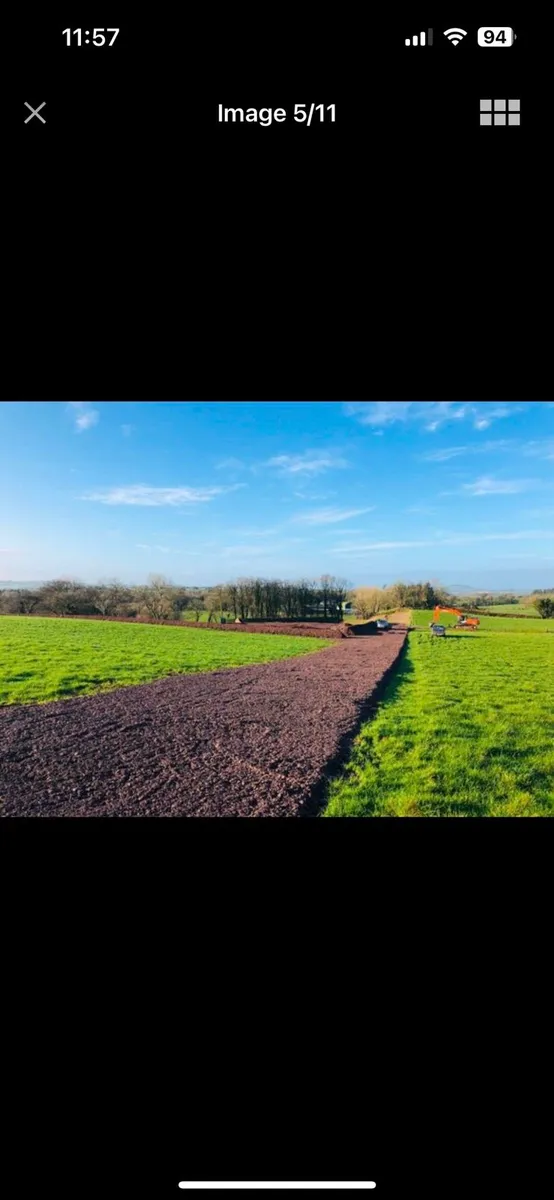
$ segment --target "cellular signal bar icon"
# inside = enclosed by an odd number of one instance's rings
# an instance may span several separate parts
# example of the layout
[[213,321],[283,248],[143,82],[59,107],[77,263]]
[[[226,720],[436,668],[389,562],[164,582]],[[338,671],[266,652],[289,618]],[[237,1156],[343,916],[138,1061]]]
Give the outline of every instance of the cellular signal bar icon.
[[433,29],[429,28],[427,34],[423,30],[419,35],[415,34],[410,38],[405,38],[405,45],[408,46],[426,46],[424,45],[433,46]]

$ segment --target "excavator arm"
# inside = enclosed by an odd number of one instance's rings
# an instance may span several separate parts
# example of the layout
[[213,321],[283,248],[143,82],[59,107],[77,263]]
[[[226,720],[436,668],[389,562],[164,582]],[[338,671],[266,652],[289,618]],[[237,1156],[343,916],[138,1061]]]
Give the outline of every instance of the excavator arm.
[[433,624],[438,623],[441,613],[451,613],[459,617],[458,624],[462,625],[467,628],[476,629],[480,626],[480,622],[478,618],[465,618],[462,610],[454,607],[449,607],[437,606],[434,611],[433,620]]
[[442,613],[453,613],[459,617],[463,617],[462,611],[457,608],[449,607],[437,606],[434,611],[433,619],[434,623],[438,623],[439,618]]

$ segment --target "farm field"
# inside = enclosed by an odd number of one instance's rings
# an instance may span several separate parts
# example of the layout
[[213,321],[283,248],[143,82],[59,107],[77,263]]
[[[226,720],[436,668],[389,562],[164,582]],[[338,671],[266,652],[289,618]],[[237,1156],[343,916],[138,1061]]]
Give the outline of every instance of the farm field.
[[[389,673],[394,670],[407,635],[404,629],[378,636],[336,640],[330,650],[223,671],[182,674],[134,687],[121,687],[102,694],[73,696],[51,704],[13,704],[0,707],[0,817],[77,817],[196,816],[287,817],[314,816],[320,812],[329,771],[342,760],[363,716],[374,710]],[[236,637],[198,633],[197,638],[236,647]],[[263,638],[250,635],[249,646]],[[303,641],[307,649],[315,646],[309,638]]]
[[445,639],[432,639],[427,628],[433,613],[413,611],[412,622],[421,627],[409,635],[408,646],[374,720],[361,729],[345,772],[329,785],[326,816],[421,817],[554,817],[554,621],[484,618],[477,633],[451,630]]
[[[554,619],[545,620],[539,617],[523,621],[517,618],[508,618],[479,616],[480,628],[478,632],[481,637],[484,632],[507,633],[521,634],[527,636],[531,633],[541,633],[554,632]],[[427,629],[434,616],[432,610],[413,610],[412,615],[412,624]],[[457,618],[451,614],[444,613],[441,617],[441,623],[449,629],[455,630]],[[467,632],[462,629],[461,634]],[[474,636],[471,632],[469,636]]]
[[507,616],[514,614],[523,615],[533,617],[537,617],[537,610],[532,606],[520,603],[509,605],[487,605],[487,611]]
[[66,619],[30,618],[24,617],[0,617],[0,705],[43,703],[152,681],[172,675],[212,671],[273,661],[312,653],[335,643],[328,639],[259,634],[255,636],[235,632],[231,638],[215,632],[185,628]]
[[350,624],[364,624],[368,621],[374,621],[383,618],[394,624],[409,624],[411,617],[411,610],[407,609],[403,609],[392,612],[386,612],[378,613],[369,618],[358,618],[354,616],[345,616],[345,623]]

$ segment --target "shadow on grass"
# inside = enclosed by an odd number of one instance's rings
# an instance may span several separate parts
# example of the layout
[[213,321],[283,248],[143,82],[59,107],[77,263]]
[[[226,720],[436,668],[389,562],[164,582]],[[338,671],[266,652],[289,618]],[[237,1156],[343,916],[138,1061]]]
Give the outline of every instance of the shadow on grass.
[[[512,770],[519,787],[527,791],[542,792],[546,793],[552,785],[552,776],[551,771],[537,764],[536,759],[537,749],[533,746],[517,748],[510,746],[490,747],[484,752],[482,761],[485,769],[487,765],[504,767]],[[543,803],[548,808],[548,801],[536,797],[538,803]]]
[[422,816],[430,818],[459,817],[462,818],[485,818],[490,815],[488,805],[486,800],[455,800],[451,799],[444,803],[444,806],[434,806],[428,802],[422,805]]
[[342,774],[350,759],[354,742],[364,726],[375,717],[377,711],[383,704],[394,700],[402,687],[411,682],[411,678],[415,673],[414,668],[407,655],[408,638],[406,638],[398,657],[385,673],[369,697],[361,703],[357,719],[352,727],[340,740],[336,754],[326,765],[320,779],[317,781],[299,813],[300,817],[314,817],[319,815],[327,808],[329,784]]
[[468,639],[474,642],[478,642],[480,639],[476,634],[460,632],[452,628],[451,630],[447,630],[447,638],[451,633],[455,633],[455,640]]

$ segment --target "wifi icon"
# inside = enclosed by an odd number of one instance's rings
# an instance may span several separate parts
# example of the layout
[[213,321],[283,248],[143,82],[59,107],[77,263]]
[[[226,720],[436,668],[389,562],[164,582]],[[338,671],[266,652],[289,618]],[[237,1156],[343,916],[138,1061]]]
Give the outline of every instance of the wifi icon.
[[467,32],[460,28],[451,28],[445,32],[444,30],[444,34],[451,43],[451,44],[456,45],[463,40],[463,39],[467,34]]

